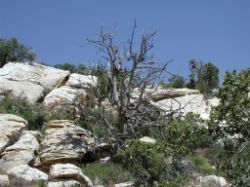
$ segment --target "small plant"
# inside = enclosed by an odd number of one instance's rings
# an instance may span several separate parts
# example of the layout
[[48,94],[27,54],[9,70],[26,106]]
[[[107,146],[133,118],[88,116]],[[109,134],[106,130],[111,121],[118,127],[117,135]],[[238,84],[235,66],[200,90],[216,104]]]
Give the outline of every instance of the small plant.
[[194,163],[196,167],[199,171],[200,172],[207,175],[214,174],[216,173],[216,169],[209,163],[208,159],[204,158],[206,157],[200,156],[192,156],[191,159]]
[[95,163],[91,163],[86,165],[82,167],[83,173],[91,179],[94,183],[94,184],[105,185],[118,183],[130,181],[133,181],[133,178],[131,174],[119,164],[115,164],[111,162],[104,163],[96,162]]

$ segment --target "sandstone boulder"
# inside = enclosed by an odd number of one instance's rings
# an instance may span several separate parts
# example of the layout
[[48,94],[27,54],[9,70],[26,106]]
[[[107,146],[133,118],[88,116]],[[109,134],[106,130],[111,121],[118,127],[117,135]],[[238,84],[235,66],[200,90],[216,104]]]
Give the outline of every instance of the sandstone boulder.
[[6,148],[4,152],[2,153],[2,157],[0,160],[0,171],[3,173],[8,173],[8,170],[16,166],[26,164],[33,164],[34,161],[36,157],[35,153],[36,154],[39,148],[39,144],[35,136],[28,131],[24,133],[23,133],[17,142],[10,146]]
[[229,187],[229,185],[225,179],[225,178],[219,176],[213,175],[210,175],[206,176],[201,176],[197,178],[197,181],[200,185],[205,186],[212,186],[225,187]]
[[95,139],[90,132],[80,127],[75,125],[72,121],[64,120],[55,120],[49,122],[46,127],[45,131],[45,135],[43,140],[40,145],[40,154],[39,154],[41,162],[43,169],[48,170],[51,165],[57,163],[77,163],[81,161],[81,160],[88,150],[93,149],[95,143]]
[[24,99],[31,104],[33,104],[40,100],[40,99],[44,97],[44,89],[42,86],[25,81],[15,81],[4,79],[0,77],[0,95],[5,96],[9,96],[16,99]]
[[60,70],[53,67],[45,66],[40,64],[32,63],[34,64],[22,63],[18,63],[10,62],[6,64],[1,68],[0,69],[0,76],[5,79],[16,81],[25,81],[37,84],[45,88],[46,92],[47,92],[66,81],[66,80],[69,75],[69,71]]
[[93,185],[90,179],[82,173],[81,169],[76,166],[72,164],[54,164],[56,165],[52,165],[49,172],[49,180],[58,179],[72,179],[78,181],[83,186],[89,187],[93,187]]
[[0,175],[0,187],[5,187],[9,186],[10,182],[9,184],[9,179],[8,175]]
[[74,73],[70,75],[69,78],[65,84],[65,86],[69,86],[75,88],[81,88],[85,89],[94,88],[96,87],[98,82],[97,81],[97,77],[89,75],[83,75]]
[[68,180],[62,179],[58,181],[49,181],[47,185],[47,187],[83,187],[83,185],[77,181],[75,180]]
[[[189,95],[200,94],[199,90],[195,90],[186,88],[178,88],[180,89],[169,88],[167,89],[160,86],[156,87],[157,86],[150,86],[145,89],[144,96],[145,97],[154,101],[158,101],[163,99],[174,98]],[[137,88],[136,88],[133,93],[133,97],[138,98],[140,94],[140,90]]]
[[203,95],[201,94],[196,94],[192,95],[188,95],[174,98],[164,99],[153,103],[157,106],[167,112],[173,110],[173,111],[177,111],[178,109],[178,113],[181,114],[185,116],[187,113],[191,112],[195,114],[199,114],[203,119],[208,119],[211,109],[212,106],[216,106],[218,102],[218,99],[215,98],[211,100],[205,100]]
[[9,145],[13,143],[18,139],[22,132],[26,127],[28,123],[27,122],[27,121],[22,118],[12,114],[0,114],[0,153],[2,153],[5,148]]
[[11,182],[11,186],[14,187],[31,187],[38,186],[45,183],[48,179],[48,175],[45,173],[35,168],[33,168],[27,165],[21,165],[14,167],[8,171],[8,174]]
[[84,89],[75,89],[71,87],[67,86],[62,86],[51,91],[45,98],[43,102],[45,106],[49,107],[47,108],[59,107],[57,106],[65,107],[71,105],[77,104],[79,101],[80,103],[79,99],[83,99],[84,100],[86,96],[86,93]]

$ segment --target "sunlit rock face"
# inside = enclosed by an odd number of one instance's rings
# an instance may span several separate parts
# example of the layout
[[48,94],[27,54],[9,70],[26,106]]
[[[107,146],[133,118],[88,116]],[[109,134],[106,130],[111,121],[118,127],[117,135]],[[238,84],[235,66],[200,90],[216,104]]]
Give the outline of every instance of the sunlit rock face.
[[28,165],[19,165],[12,168],[8,171],[8,175],[10,179],[12,187],[30,187],[42,185],[46,183],[48,179],[48,175],[45,173],[35,168],[33,168]]
[[0,76],[5,79],[15,81],[25,81],[29,82],[42,86],[45,90],[47,92],[51,91],[53,89],[58,86],[62,84],[64,84],[64,82],[68,77],[70,73],[68,72],[70,71],[66,71],[43,65],[34,63],[33,64],[23,63],[19,63],[9,62],[1,68],[0,69]]
[[0,153],[2,153],[6,147],[18,140],[18,139],[28,124],[26,120],[18,116],[11,114],[0,114]]
[[[82,186],[89,187],[93,187],[93,185],[91,181],[88,177],[83,174],[80,168],[72,164],[54,164],[56,165],[52,165],[49,172],[49,176],[50,186],[56,185],[60,186],[61,183],[65,185],[68,183],[76,183],[73,181],[77,181]],[[51,182],[53,181],[59,181],[59,183]],[[60,181],[60,179],[65,179],[62,181]]]
[[[167,113],[169,112],[176,111],[177,114],[180,114],[184,116],[188,113],[191,112],[195,114],[199,114],[203,119],[208,119],[211,109],[212,106],[217,106],[219,102],[220,101],[216,98],[208,99],[203,96],[199,91],[200,90],[196,90],[185,88],[176,89],[172,88],[162,88],[161,86],[155,87],[157,86],[150,86],[152,87],[147,87],[144,94],[143,93],[143,98],[147,99],[151,101],[150,104],[151,104],[158,107],[162,109]],[[132,100],[134,103],[138,99],[140,94],[140,90],[139,89],[135,89],[132,94],[133,98]]]
[[42,86],[35,84],[31,82],[25,81],[17,81],[5,79],[1,77],[0,78],[0,95],[5,96],[9,96],[12,98],[19,99],[23,99],[27,100],[30,104],[34,104],[44,97],[45,90]]
[[90,132],[80,127],[75,125],[72,121],[64,120],[55,120],[49,122],[46,126],[44,138],[40,145],[40,155],[41,165],[44,170],[48,170],[52,164],[59,163],[75,163],[73,164],[79,163],[88,150],[93,148],[95,144],[95,139]]

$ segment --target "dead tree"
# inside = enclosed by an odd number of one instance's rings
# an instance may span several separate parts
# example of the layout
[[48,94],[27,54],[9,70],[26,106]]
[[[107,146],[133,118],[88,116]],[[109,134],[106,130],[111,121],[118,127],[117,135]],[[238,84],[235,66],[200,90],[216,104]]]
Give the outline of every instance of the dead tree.
[[[167,66],[172,60],[162,64],[157,63],[150,53],[153,46],[152,42],[156,32],[148,33],[141,36],[140,42],[138,48],[136,48],[135,39],[136,24],[135,22],[130,39],[124,45],[119,45],[114,42],[114,36],[110,33],[101,31],[98,40],[87,40],[92,44],[93,44],[99,48],[108,63],[108,77],[110,90],[109,99],[116,108],[118,112],[118,119],[117,128],[119,133],[123,134],[127,133],[129,128],[133,130],[129,132],[134,133],[134,128],[140,124],[140,126],[147,126],[156,124],[160,118],[161,114],[160,108],[153,107],[144,95],[145,90],[148,85],[152,84],[161,79],[161,77],[165,75],[167,71]],[[140,91],[139,96],[136,101],[132,101],[134,89],[138,87]],[[157,113],[156,118],[152,119],[149,114],[152,114]],[[146,107],[150,105],[150,107]]]

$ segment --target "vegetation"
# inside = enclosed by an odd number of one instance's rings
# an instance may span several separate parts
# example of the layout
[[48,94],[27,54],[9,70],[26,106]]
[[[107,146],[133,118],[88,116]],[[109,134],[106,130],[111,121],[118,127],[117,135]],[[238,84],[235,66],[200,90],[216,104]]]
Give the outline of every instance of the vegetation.
[[170,84],[171,87],[176,88],[184,88],[185,86],[185,82],[184,77],[180,76],[177,76],[176,75],[172,76],[169,80]]
[[15,62],[23,62],[27,61],[29,62],[35,60],[36,55],[31,51],[31,48],[27,47],[24,45],[18,42],[16,38],[12,38],[8,40],[4,39],[0,39],[0,68],[10,61]]
[[83,172],[86,176],[90,177],[94,184],[105,185],[106,185],[124,182],[133,181],[133,176],[125,169],[121,166],[121,165],[110,162],[105,163],[95,162],[94,163],[90,163],[82,167]]
[[132,172],[135,177],[137,185],[143,184],[145,186],[152,186],[156,182],[162,184],[166,182],[174,182],[178,176],[175,166],[175,158],[180,155],[188,153],[185,147],[172,145],[167,143],[149,144],[142,143],[137,140],[131,140],[127,142],[127,146],[122,149],[119,149],[114,159],[117,162],[122,163],[125,168]]
[[36,105],[32,105],[28,103],[25,99],[14,99],[10,97],[7,96],[0,100],[0,113],[8,113],[17,115],[21,117],[22,117],[28,121],[28,129],[31,130],[41,130],[42,126],[47,122],[50,120],[57,119],[64,119],[68,117],[64,114],[57,112],[59,113],[54,113],[49,111],[44,107],[38,104]]
[[196,62],[198,61],[192,60],[189,62],[189,66],[191,73],[189,77],[190,78],[190,82],[187,85],[187,87],[192,88],[198,89],[204,94],[209,95],[211,94],[213,89],[216,88],[218,88],[219,82],[219,70],[214,64],[210,63]]
[[[187,87],[200,90],[204,95],[211,95],[213,89],[218,88],[219,83],[218,68],[211,63],[198,62],[193,60],[189,62],[190,71],[189,82],[185,86],[185,78],[178,76],[173,76],[166,84],[161,77],[167,68],[167,63],[160,66],[154,60],[149,53],[153,46],[152,41],[155,33],[144,34],[141,38],[138,51],[134,47],[135,24],[129,41],[125,48],[114,41],[114,36],[110,33],[101,32],[99,40],[87,40],[99,48],[108,62],[108,66],[99,65],[94,67],[90,67],[82,64],[77,66],[68,63],[55,65],[55,67],[75,73],[97,76],[99,84],[96,93],[99,102],[96,108],[85,106],[79,115],[78,125],[91,131],[102,141],[113,143],[112,161],[105,163],[96,162],[83,165],[83,172],[98,184],[109,185],[113,183],[134,180],[137,186],[141,185],[148,186],[183,186],[193,180],[189,172],[195,172],[202,175],[217,174],[224,176],[237,186],[250,186],[250,80],[250,68],[239,73],[235,71],[226,73],[223,85],[218,91],[217,96],[220,100],[220,104],[212,109],[210,119],[206,121],[191,113],[181,118],[172,114],[167,116],[158,107],[153,105],[150,99],[142,97],[146,87],[155,83],[155,78],[164,88],[180,88]],[[24,118],[28,121],[30,130],[40,130],[45,123],[53,119],[72,119],[72,115],[59,111],[55,112],[49,111],[40,104],[31,105],[25,99],[16,99],[6,96],[0,100],[0,113],[12,113]],[[9,61],[32,61],[36,57],[32,51],[13,38],[9,40],[0,39],[0,68]],[[142,136],[149,136],[156,139],[158,143],[152,144],[142,143],[137,139]],[[101,103],[107,97],[115,111],[106,111]],[[135,88],[139,88],[139,97],[137,101],[132,100],[132,95]]]
[[[240,186],[250,186],[250,171],[249,162],[250,150],[249,146],[250,132],[249,128],[250,126],[250,110],[249,112],[250,104],[249,96],[250,90],[250,68],[239,73],[235,71],[231,72],[227,72],[224,79],[223,87],[219,89],[218,96],[220,99],[220,104],[212,110],[209,124],[209,128],[210,132],[215,139],[216,140],[222,141],[223,144],[216,147],[212,153],[212,157],[217,165],[227,176],[231,178],[235,185]],[[236,136],[235,140],[229,138],[231,134],[232,135]]]

